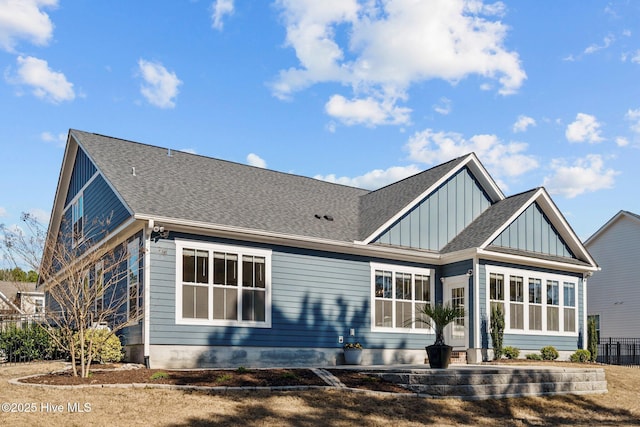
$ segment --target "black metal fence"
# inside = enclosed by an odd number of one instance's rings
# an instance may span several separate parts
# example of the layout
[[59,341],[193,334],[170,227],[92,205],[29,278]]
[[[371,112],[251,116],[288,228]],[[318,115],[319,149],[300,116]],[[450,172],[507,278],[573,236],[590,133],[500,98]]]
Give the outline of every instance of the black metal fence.
[[615,365],[640,366],[640,338],[600,338],[598,346],[597,362]]
[[0,366],[4,364],[20,363],[38,361],[43,361],[60,360],[64,359],[68,356],[65,351],[59,349],[57,345],[50,339],[48,333],[43,325],[43,318],[39,315],[4,315],[0,320]]

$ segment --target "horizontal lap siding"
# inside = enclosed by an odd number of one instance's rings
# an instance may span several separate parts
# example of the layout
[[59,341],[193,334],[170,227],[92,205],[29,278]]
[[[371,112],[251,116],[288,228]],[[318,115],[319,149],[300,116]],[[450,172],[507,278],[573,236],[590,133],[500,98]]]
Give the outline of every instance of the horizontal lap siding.
[[98,175],[84,191],[85,229],[86,233],[91,234],[90,238],[94,241],[103,237],[107,233],[113,231],[130,216],[128,211],[108,185],[102,175]]
[[564,337],[544,335],[509,334],[505,332],[503,342],[503,346],[512,346],[520,349],[535,350],[539,350],[546,346],[554,346],[557,350],[564,351],[575,351],[578,347],[578,337]]
[[[432,342],[434,335],[371,332],[370,324],[371,276],[369,261],[310,252],[284,249],[272,252],[272,328],[262,328],[190,325],[175,325],[175,247],[172,241],[161,241],[151,246],[151,307],[150,344],[155,345],[208,345],[270,347],[330,347],[339,348],[338,337],[343,336],[346,342],[359,341],[369,348],[420,348]],[[357,334],[351,338],[348,331],[353,328]]]

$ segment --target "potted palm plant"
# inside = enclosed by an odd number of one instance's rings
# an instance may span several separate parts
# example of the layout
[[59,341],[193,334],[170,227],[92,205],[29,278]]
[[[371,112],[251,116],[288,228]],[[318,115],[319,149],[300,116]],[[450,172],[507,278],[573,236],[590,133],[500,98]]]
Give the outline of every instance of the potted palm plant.
[[433,306],[429,305],[422,306],[419,312],[423,317],[420,321],[434,327],[436,336],[434,344],[425,347],[428,355],[429,363],[431,368],[447,368],[450,361],[453,347],[446,345],[444,338],[444,328],[449,324],[453,322],[456,318],[464,316],[464,308],[460,307],[453,307],[449,304],[437,304]]

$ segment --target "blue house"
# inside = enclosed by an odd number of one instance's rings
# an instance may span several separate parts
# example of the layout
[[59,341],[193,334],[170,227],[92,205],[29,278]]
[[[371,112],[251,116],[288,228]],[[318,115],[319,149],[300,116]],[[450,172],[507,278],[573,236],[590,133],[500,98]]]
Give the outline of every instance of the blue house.
[[598,267],[543,187],[506,198],[473,152],[374,191],[370,191],[71,129],[69,134],[49,228],[55,236],[67,220],[79,236],[92,220],[109,217],[100,245],[117,238],[125,240],[136,266],[122,285],[129,291],[127,314],[142,313],[142,320],[130,323],[122,337],[130,360],[145,362],[151,367],[336,365],[342,363],[342,343],[358,341],[364,345],[363,364],[424,362],[426,345],[434,343],[434,330],[415,319],[421,305],[445,302],[465,307],[465,314],[445,330],[446,340],[473,363],[492,356],[488,327],[492,304],[504,308],[506,326],[504,344],[521,348],[522,355],[552,344],[565,356],[585,346],[587,277]]

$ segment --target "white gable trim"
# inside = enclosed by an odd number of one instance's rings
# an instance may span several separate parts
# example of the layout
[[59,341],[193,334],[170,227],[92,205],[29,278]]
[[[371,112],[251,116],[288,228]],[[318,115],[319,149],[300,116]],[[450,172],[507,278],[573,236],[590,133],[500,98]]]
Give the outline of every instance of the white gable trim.
[[442,185],[466,166],[470,169],[473,175],[480,184],[483,189],[489,196],[493,204],[494,203],[505,198],[505,196],[480,162],[474,153],[471,153],[460,163],[417,197],[383,224],[365,239],[361,242],[354,243],[368,245],[412,209],[435,191]]
[[480,245],[480,249],[485,249],[528,208],[536,201],[540,207],[569,247],[569,248],[578,258],[587,260],[590,265],[597,269],[597,265],[573,230],[566,221],[561,213],[544,188],[542,186],[531,196],[529,200],[525,203],[484,242]]

